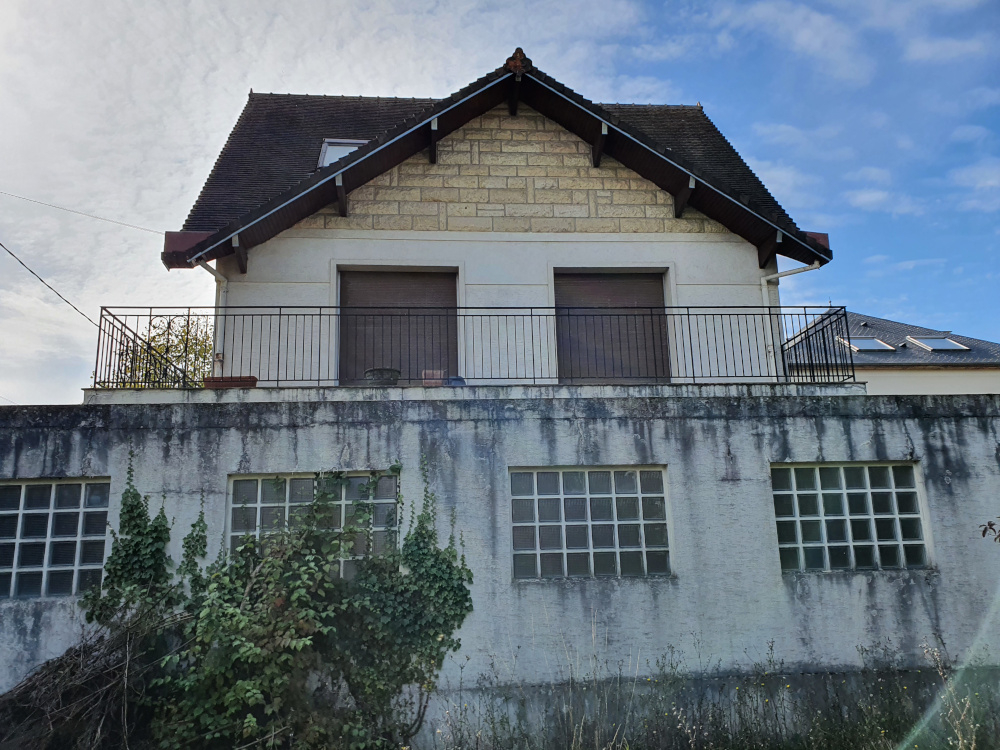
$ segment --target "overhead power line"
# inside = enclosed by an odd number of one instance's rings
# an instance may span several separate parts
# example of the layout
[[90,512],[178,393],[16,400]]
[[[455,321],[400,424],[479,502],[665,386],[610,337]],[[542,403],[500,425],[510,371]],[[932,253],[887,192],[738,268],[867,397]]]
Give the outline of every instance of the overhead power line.
[[16,402],[2,395],[0,395],[0,400],[7,402],[12,405],[21,405]]
[[100,328],[97,323],[84,313],[35,272],[7,247],[0,241],[0,248],[2,248],[31,274],[67,304],[96,327]]
[[162,236],[164,232],[98,216],[40,201],[4,191],[0,191],[0,195],[4,195],[51,208],[102,221],[142,231],[153,233]]

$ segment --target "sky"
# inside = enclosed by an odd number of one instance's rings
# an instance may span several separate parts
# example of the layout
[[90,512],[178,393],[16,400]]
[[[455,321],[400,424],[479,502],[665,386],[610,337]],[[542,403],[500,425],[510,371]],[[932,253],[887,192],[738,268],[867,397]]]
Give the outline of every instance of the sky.
[[[522,46],[535,65],[594,102],[699,103],[803,230],[829,232],[835,260],[821,270],[795,276],[780,285],[783,304],[837,304],[859,312],[1000,342],[1000,3],[995,0],[871,0],[643,2],[636,0],[534,0],[344,1],[70,0],[0,0],[0,191],[163,232],[180,229],[251,89],[258,92],[443,97],[502,64],[516,46]],[[159,260],[163,237],[0,195],[0,241],[95,321],[102,305],[211,305],[215,284],[202,269],[166,272]],[[92,378],[97,329],[0,250],[0,404],[77,403]]]

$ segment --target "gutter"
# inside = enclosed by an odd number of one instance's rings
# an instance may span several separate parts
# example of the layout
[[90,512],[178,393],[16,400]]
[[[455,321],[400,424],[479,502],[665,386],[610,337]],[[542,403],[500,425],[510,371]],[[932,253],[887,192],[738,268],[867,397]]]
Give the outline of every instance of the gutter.
[[793,275],[819,269],[821,265],[819,261],[815,261],[812,265],[776,273],[761,277],[762,302],[764,307],[770,307],[770,303],[768,290],[769,282]]
[[202,261],[196,263],[215,278],[216,284],[215,314],[216,318],[214,327],[215,335],[215,340],[213,344],[213,376],[219,377],[223,375],[223,361],[224,355],[222,351],[221,344],[225,336],[225,314],[221,317],[223,325],[219,326],[219,310],[223,310],[227,307],[228,289],[228,278],[215,268]]

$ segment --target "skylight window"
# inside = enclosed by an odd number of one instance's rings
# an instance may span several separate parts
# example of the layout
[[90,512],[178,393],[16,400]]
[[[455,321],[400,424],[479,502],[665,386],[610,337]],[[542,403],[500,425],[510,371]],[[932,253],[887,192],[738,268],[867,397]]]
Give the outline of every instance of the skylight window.
[[917,337],[907,336],[907,341],[915,344],[929,351],[968,351],[970,348],[945,337]]
[[323,144],[318,165],[320,168],[328,166],[365,144],[367,140],[333,139],[326,139]]
[[849,341],[846,339],[838,337],[838,340],[845,345],[849,346],[854,352],[874,352],[895,351],[894,347],[874,337],[851,337]]

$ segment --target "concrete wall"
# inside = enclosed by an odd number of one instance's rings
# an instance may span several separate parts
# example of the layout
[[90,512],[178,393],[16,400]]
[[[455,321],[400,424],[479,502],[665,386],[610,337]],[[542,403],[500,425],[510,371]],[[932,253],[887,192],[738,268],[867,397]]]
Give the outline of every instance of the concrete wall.
[[988,394],[1000,394],[1000,367],[992,368],[942,368],[938,369],[896,368],[870,368],[856,367],[856,381],[866,383],[868,393],[875,395]]
[[[155,499],[165,492],[168,514],[176,523],[174,546],[197,513],[203,491],[214,555],[224,530],[228,475],[379,468],[403,461],[402,494],[411,501],[421,492],[417,464],[422,453],[430,458],[433,486],[446,507],[455,509],[474,576],[474,610],[461,634],[467,681],[498,658],[507,677],[532,683],[559,678],[595,659],[628,662],[642,671],[671,645],[681,649],[689,666],[735,670],[765,653],[769,639],[790,670],[849,668],[860,664],[856,647],[889,642],[903,662],[920,663],[920,642],[940,633],[954,657],[969,656],[1000,637],[1000,626],[993,614],[1000,569],[1000,550],[979,537],[979,524],[996,515],[1000,484],[1000,396],[869,398],[860,387],[598,387],[594,388],[330,389],[177,394],[177,403],[97,403],[82,406],[0,407],[0,478],[111,476],[113,498],[123,490],[129,443],[134,448],[137,485]],[[509,467],[665,465],[670,518],[672,578],[660,579],[543,581],[512,581]],[[922,571],[781,574],[769,477],[770,462],[917,460],[929,527],[932,568]],[[33,662],[70,640],[78,627],[66,602],[0,602],[0,688],[8,686]],[[458,679],[457,662],[447,663],[446,684]],[[158,394],[141,392],[133,401],[152,401]]]

